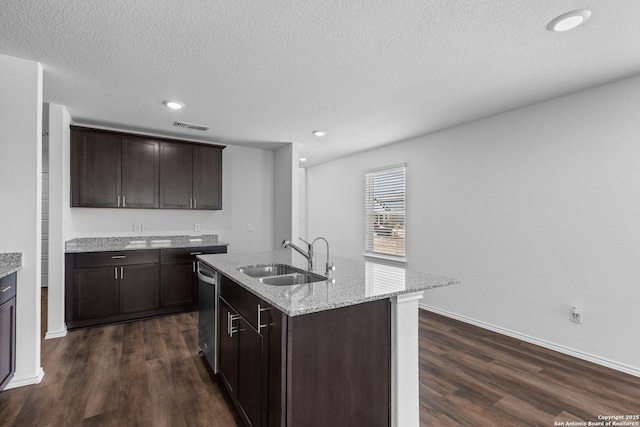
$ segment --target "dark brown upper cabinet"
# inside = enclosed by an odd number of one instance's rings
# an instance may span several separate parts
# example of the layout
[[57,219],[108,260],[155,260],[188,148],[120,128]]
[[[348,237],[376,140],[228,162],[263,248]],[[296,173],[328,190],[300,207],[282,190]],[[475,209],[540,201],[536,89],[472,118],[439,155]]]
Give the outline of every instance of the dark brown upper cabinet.
[[217,210],[222,209],[222,148],[215,146],[166,142],[162,142],[160,148],[160,207],[178,209],[202,209]]
[[217,146],[171,140],[164,138],[148,137],[118,132],[71,126],[71,207],[206,209],[214,210],[221,209],[222,167],[222,146]]

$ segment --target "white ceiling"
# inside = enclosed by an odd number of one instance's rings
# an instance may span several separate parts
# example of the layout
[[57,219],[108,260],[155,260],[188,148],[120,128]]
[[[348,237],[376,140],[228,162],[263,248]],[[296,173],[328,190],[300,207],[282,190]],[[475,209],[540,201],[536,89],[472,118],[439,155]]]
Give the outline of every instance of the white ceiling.
[[[636,0],[538,0],[532,1],[380,0],[195,0],[185,1],[151,0],[76,1],[68,0],[2,0],[0,7],[0,53],[41,62],[44,68],[44,101],[65,105],[76,122],[230,144],[236,143],[270,147],[282,142],[300,143],[300,153],[312,165],[372,147],[395,142],[640,73],[640,3]],[[584,7],[594,13],[584,25],[565,34],[546,31],[549,20],[562,13]],[[211,126],[207,133],[171,126],[175,120]],[[161,102],[167,99],[182,101],[187,107],[177,112],[166,109]],[[328,130],[330,135],[319,139],[310,133],[316,129]]]

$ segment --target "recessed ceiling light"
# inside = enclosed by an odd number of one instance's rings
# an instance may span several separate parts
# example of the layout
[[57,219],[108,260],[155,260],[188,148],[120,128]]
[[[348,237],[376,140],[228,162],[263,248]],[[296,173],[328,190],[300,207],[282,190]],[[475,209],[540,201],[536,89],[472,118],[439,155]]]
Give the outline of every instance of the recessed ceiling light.
[[168,101],[168,100],[163,102],[167,107],[174,110],[178,110],[183,108],[184,106],[184,104],[180,102],[174,101]]
[[328,134],[328,131],[320,130],[316,130],[312,132],[315,136],[320,137],[324,136]]
[[548,24],[547,29],[550,31],[561,32],[573,29],[583,23],[591,17],[591,11],[587,10],[576,10],[561,15],[555,18]]
[[301,157],[299,159],[300,162],[306,162],[307,160],[307,158]]

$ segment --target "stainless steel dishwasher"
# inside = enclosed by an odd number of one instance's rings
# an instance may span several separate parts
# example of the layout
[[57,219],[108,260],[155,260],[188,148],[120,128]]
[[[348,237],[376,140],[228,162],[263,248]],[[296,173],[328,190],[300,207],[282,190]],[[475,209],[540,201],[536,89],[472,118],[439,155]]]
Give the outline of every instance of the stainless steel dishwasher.
[[217,343],[217,281],[218,273],[199,260],[198,265],[199,314],[199,344],[204,356],[214,373],[217,373],[217,353],[216,349]]

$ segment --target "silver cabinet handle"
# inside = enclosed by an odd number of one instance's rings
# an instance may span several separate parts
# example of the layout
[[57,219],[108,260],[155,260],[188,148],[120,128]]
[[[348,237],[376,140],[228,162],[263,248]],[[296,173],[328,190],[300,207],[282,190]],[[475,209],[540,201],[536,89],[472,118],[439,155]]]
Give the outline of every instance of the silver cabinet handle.
[[123,279],[123,267],[120,267],[120,279]]
[[228,312],[228,331],[229,337],[233,337],[233,334],[239,331],[238,328],[233,326],[234,321],[239,319],[240,317],[239,315],[235,315]]
[[261,328],[265,328],[269,326],[268,323],[266,325],[262,325],[261,322],[261,312],[267,311],[270,309],[268,308],[261,308],[261,306],[259,303],[257,306],[257,324],[258,328],[257,332],[260,333],[261,333]]
[[193,207],[193,199],[190,198],[190,204],[189,208],[192,209]]
[[116,255],[118,256],[113,256],[110,258],[115,259],[122,259],[127,257],[124,255]]
[[122,196],[122,207],[126,207],[126,196]]
[[192,199],[194,200],[194,209],[197,209],[197,198]]
[[118,278],[117,267],[114,267],[114,277],[117,281]]
[[196,271],[196,261],[193,261],[192,264],[192,268],[194,274]]
[[191,252],[190,255],[200,255],[203,253],[201,252]]
[[121,203],[121,201],[120,203],[121,197],[119,196],[117,196],[117,207],[120,207]]
[[5,292],[11,289],[11,286],[7,286],[7,287],[0,288],[0,292],[4,293]]

